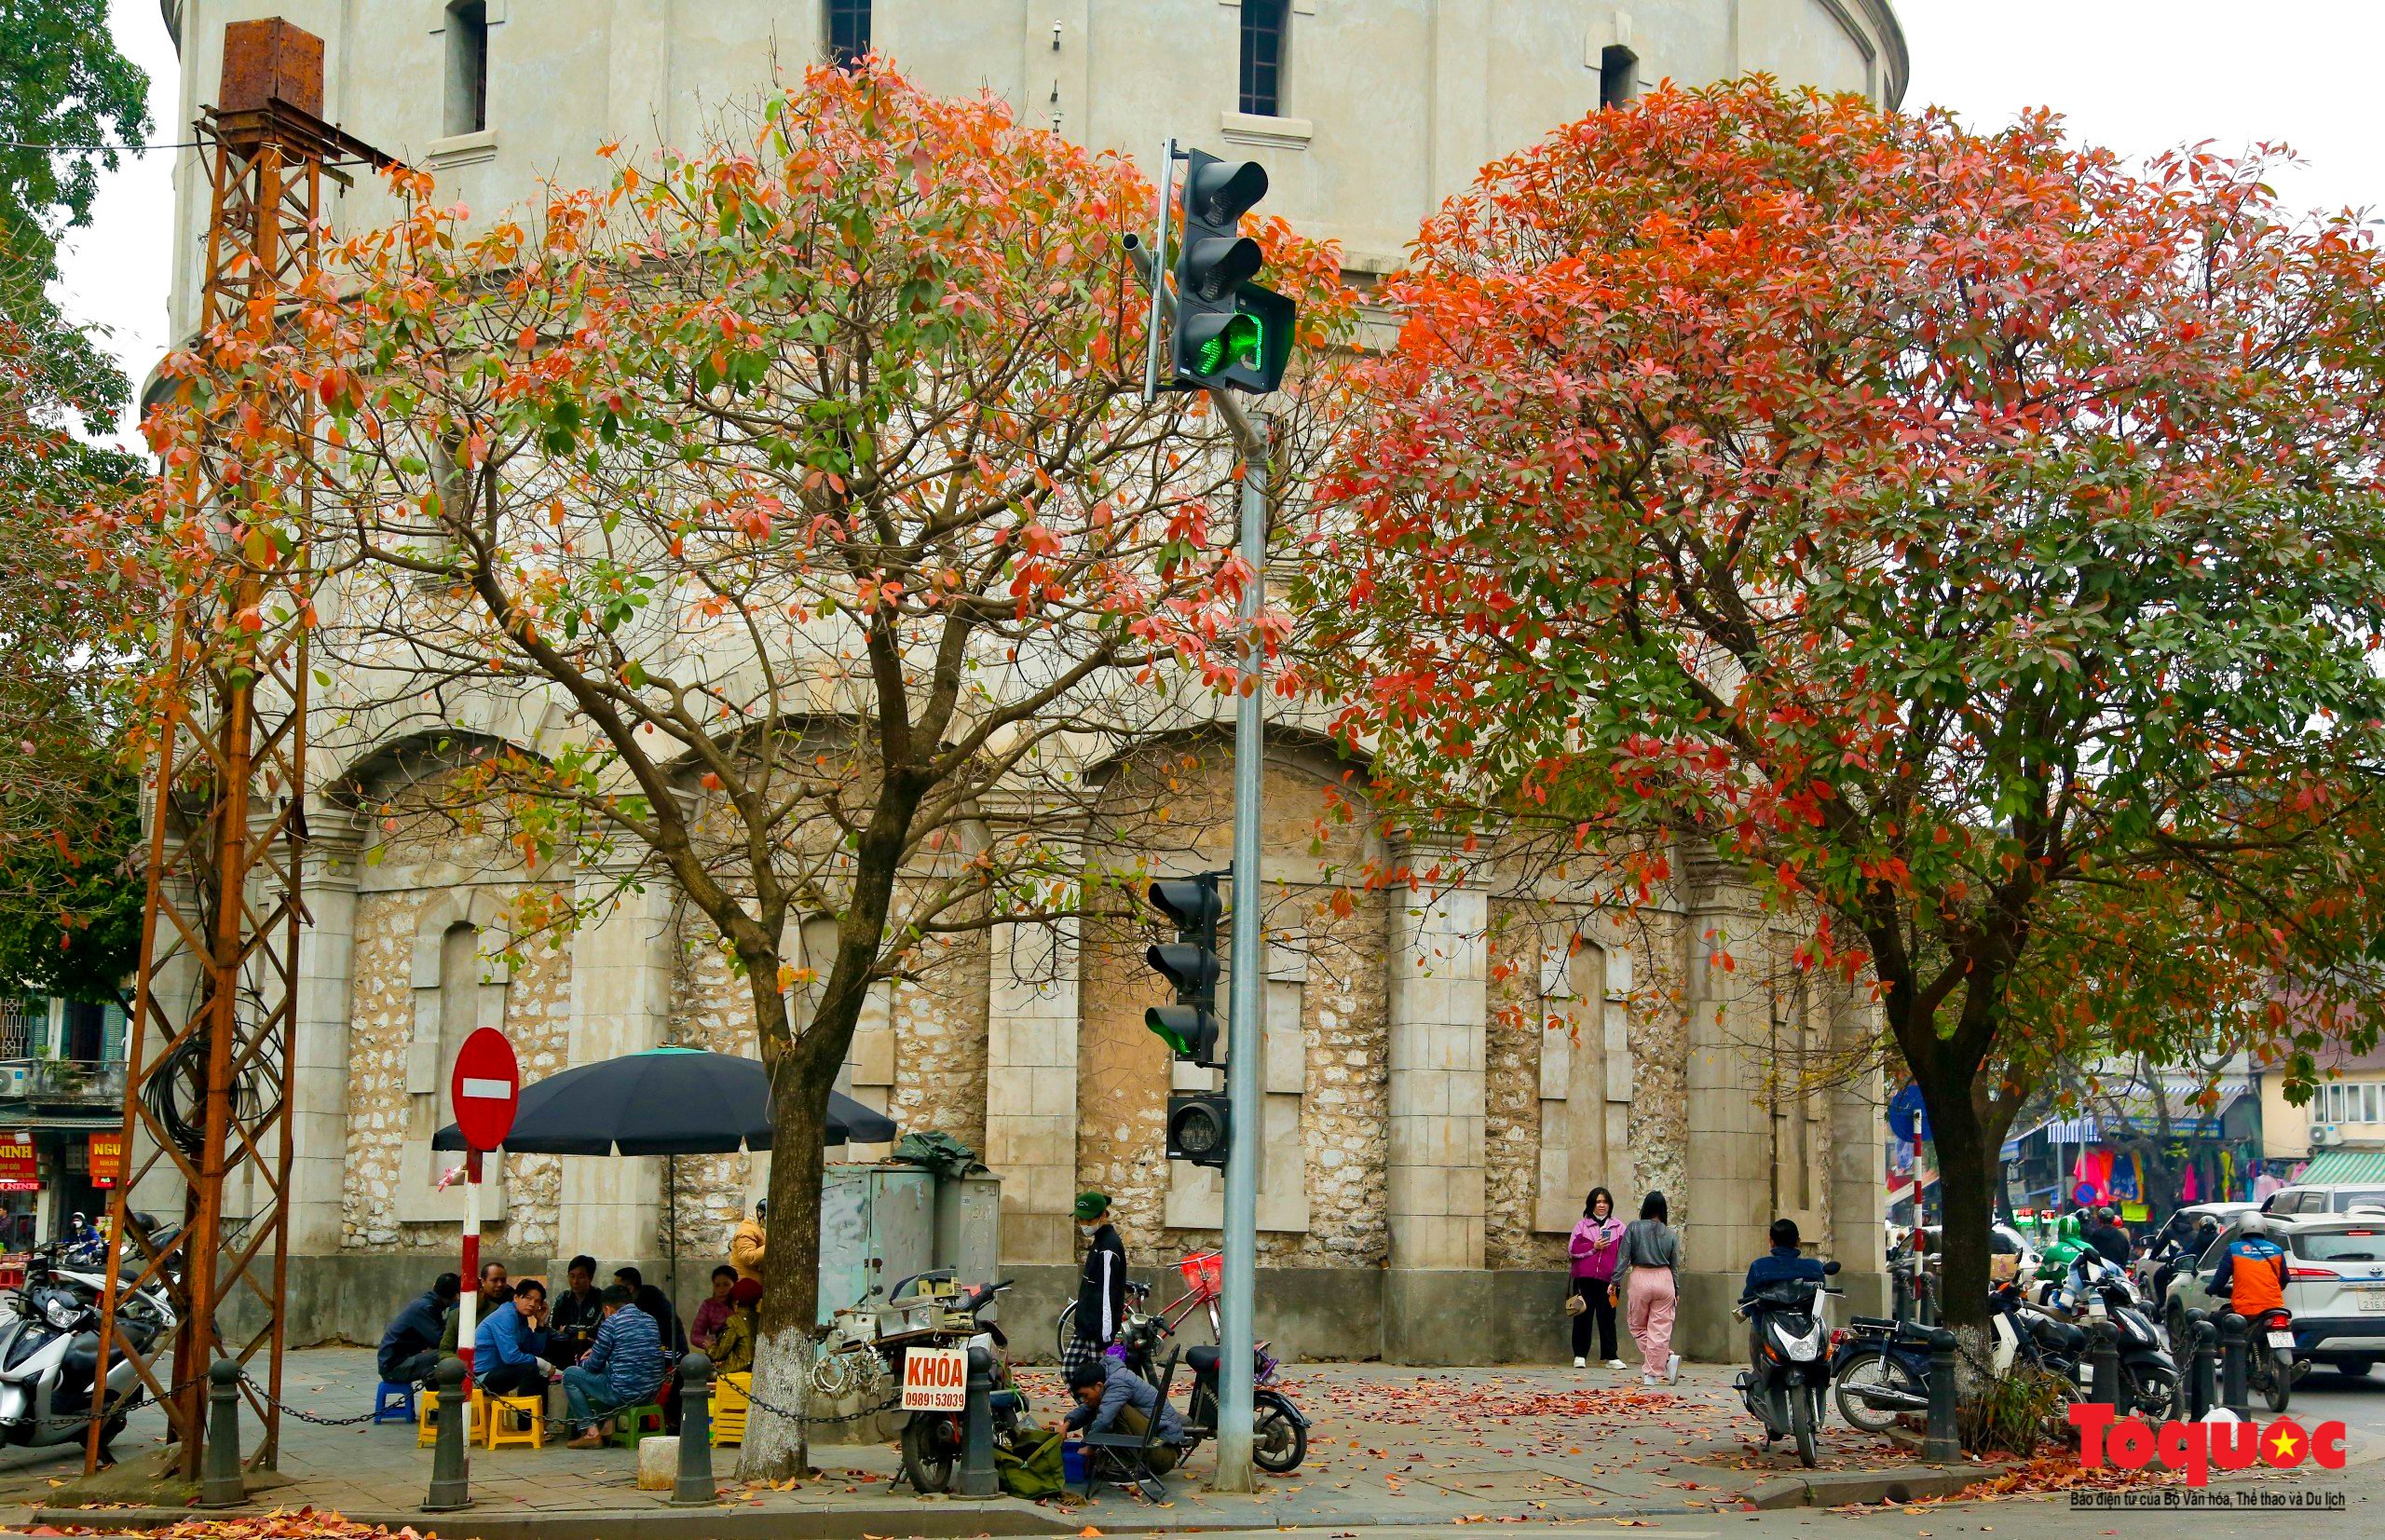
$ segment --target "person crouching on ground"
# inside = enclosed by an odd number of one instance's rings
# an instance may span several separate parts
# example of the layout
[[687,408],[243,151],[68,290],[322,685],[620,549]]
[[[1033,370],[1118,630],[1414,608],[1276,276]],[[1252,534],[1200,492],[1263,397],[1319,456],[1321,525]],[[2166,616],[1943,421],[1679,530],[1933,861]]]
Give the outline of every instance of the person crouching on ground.
[[563,1374],[569,1417],[578,1433],[567,1447],[578,1449],[595,1448],[603,1442],[603,1424],[620,1409],[651,1402],[664,1376],[664,1362],[655,1321],[634,1305],[633,1290],[619,1283],[607,1288],[602,1295],[603,1320],[588,1354]]
[[1107,1355],[1073,1367],[1069,1375],[1071,1395],[1077,1403],[1063,1423],[1066,1431],[1094,1433],[1122,1432],[1140,1437],[1149,1431],[1151,1417],[1157,1415],[1159,1441],[1150,1451],[1150,1467],[1154,1474],[1166,1474],[1179,1461],[1185,1438],[1183,1424],[1172,1406],[1161,1399],[1152,1384]]

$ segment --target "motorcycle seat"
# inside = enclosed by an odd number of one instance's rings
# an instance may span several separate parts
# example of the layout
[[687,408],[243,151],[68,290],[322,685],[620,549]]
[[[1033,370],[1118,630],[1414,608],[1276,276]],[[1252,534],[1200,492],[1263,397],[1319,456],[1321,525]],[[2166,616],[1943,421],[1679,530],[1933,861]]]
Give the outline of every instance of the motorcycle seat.
[[1186,1353],[1186,1362],[1195,1375],[1202,1377],[1213,1376],[1216,1372],[1220,1362],[1220,1349],[1215,1346],[1195,1345],[1189,1348]]

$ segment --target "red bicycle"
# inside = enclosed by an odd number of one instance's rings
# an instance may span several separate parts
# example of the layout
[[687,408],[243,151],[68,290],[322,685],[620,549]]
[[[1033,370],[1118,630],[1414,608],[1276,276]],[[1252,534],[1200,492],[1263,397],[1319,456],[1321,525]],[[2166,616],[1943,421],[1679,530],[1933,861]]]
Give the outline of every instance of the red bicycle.
[[[1195,1308],[1206,1307],[1214,1342],[1221,1334],[1217,1303],[1221,1295],[1222,1260],[1220,1252],[1209,1251],[1186,1256],[1176,1266],[1186,1286],[1185,1291],[1160,1312],[1158,1317],[1168,1334],[1173,1334]],[[1064,1359],[1074,1336],[1075,1303],[1073,1300],[1059,1312],[1056,1321],[1056,1359]],[[1125,1285],[1128,1315],[1144,1314],[1152,1289],[1148,1282],[1130,1281]]]

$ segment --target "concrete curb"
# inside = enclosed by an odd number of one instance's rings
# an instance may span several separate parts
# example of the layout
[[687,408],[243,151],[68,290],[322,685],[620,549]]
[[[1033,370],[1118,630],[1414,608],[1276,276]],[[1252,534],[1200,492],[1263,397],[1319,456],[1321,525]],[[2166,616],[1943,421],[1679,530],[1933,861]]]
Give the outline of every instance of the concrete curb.
[[[768,1508],[728,1503],[707,1507],[676,1507],[658,1499],[651,1506],[551,1514],[507,1504],[453,1513],[343,1511],[348,1520],[448,1540],[864,1540],[864,1536],[922,1536],[951,1540],[970,1536],[1042,1536],[1073,1534],[1088,1520],[1015,1500],[921,1499],[914,1506],[805,1509]],[[36,1508],[34,1523],[111,1531],[144,1531],[203,1519],[255,1518],[274,1509],[245,1505],[237,1508]]]
[[1743,1502],[1760,1509],[1894,1504],[1948,1496],[2003,1473],[2008,1467],[1998,1462],[1948,1466],[1921,1465],[1892,1471],[1819,1472],[1787,1476],[1759,1484],[1743,1494]]
[[[1210,1516],[1174,1508],[1162,1519],[1137,1505],[1102,1506],[1064,1511],[1012,1499],[932,1498],[823,1509],[757,1507],[731,1502],[697,1509],[673,1506],[658,1499],[650,1506],[557,1514],[497,1504],[455,1514],[348,1511],[348,1520],[448,1540],[881,1540],[892,1535],[934,1540],[1072,1535],[1089,1522],[1114,1535],[1163,1533],[1222,1533],[1434,1525],[1447,1521],[1443,1516],[1376,1510],[1356,1503],[1328,1518],[1281,1512]],[[1779,1478],[1710,1505],[1550,1502],[1535,1518],[1552,1523],[1659,1518],[1712,1517],[1741,1503],[1763,1509],[1888,1504],[1949,1495],[2001,1472],[2000,1465],[1958,1467],[1915,1466],[1908,1470],[1830,1472]],[[201,1517],[256,1517],[273,1509],[251,1504],[236,1509],[202,1510],[186,1507],[36,1508],[34,1523],[126,1531],[157,1529]]]

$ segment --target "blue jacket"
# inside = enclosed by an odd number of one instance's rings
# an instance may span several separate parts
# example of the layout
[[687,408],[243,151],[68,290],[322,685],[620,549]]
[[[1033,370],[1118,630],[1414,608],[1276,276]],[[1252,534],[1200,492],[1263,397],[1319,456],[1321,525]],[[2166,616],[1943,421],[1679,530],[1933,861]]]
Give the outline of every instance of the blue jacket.
[[509,1300],[478,1324],[475,1335],[474,1370],[476,1379],[484,1379],[499,1365],[525,1365],[548,1356],[547,1334],[542,1330],[525,1330],[517,1306]]
[[1777,1283],[1795,1281],[1821,1282],[1827,1277],[1823,1263],[1818,1260],[1805,1257],[1794,1247],[1775,1247],[1764,1257],[1754,1260],[1749,1270],[1741,1297],[1743,1302],[1762,1288]]
[[660,1387],[666,1369],[655,1320],[634,1305],[625,1305],[605,1317],[580,1367],[591,1373],[604,1375],[617,1401],[630,1403],[646,1400]]

